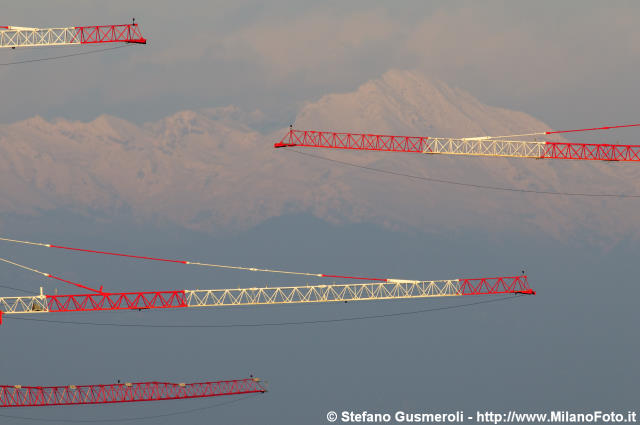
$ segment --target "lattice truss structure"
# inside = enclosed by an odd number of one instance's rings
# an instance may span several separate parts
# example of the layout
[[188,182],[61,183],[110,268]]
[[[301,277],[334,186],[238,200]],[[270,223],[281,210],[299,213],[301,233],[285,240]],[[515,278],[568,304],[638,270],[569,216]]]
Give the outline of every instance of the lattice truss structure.
[[246,379],[191,383],[145,382],[99,385],[74,385],[46,387],[38,386],[4,385],[0,386],[0,407],[30,407],[76,405],[141,402],[212,397],[266,392],[266,388],[258,377]]
[[160,291],[116,293],[103,292],[67,295],[46,295],[42,293],[34,296],[0,297],[0,310],[5,314],[36,314],[62,312],[85,312],[90,311],[211,307],[250,305],[296,304],[380,300],[409,299],[474,295],[517,294],[535,294],[528,284],[527,275],[509,277],[424,281],[393,280],[378,282],[296,286],[226,289]]
[[343,133],[319,131],[295,130],[291,128],[282,140],[273,146],[277,148],[298,146],[304,147],[414,153],[524,158],[543,159],[562,159],[616,161],[640,161],[640,145],[595,144],[568,142],[531,141],[514,139],[514,137],[541,136],[576,131],[586,131],[639,126],[637,125],[606,127],[594,129],[559,131],[551,131],[510,136],[458,138],[435,138],[352,133]]
[[187,306],[192,307],[203,307],[233,305],[252,305],[314,303],[404,299],[472,295],[481,295],[511,293],[531,293],[526,276],[477,279],[425,281],[396,280],[390,279],[386,282],[298,286],[208,290],[185,290]]
[[64,279],[18,263],[5,258],[0,258],[1,262],[89,291],[81,294],[44,294],[42,288],[37,296],[0,297],[0,324],[3,314],[37,314],[61,312],[80,312],[114,310],[155,309],[289,304],[302,304],[378,300],[418,299],[423,298],[474,295],[517,294],[536,294],[529,286],[527,275],[471,279],[457,279],[428,281],[336,275],[332,274],[298,272],[241,266],[233,266],[174,259],[161,258],[79,248],[36,242],[18,240],[0,237],[4,242],[62,250],[184,265],[314,277],[337,278],[352,281],[356,283],[311,284],[296,286],[274,286],[228,289],[195,289],[136,292],[105,292],[102,286],[98,289]]
[[43,46],[57,46],[89,44],[121,42],[126,43],[146,44],[146,40],[142,35],[138,24],[114,25],[49,28],[37,28],[6,26],[0,26],[0,48],[32,47]]

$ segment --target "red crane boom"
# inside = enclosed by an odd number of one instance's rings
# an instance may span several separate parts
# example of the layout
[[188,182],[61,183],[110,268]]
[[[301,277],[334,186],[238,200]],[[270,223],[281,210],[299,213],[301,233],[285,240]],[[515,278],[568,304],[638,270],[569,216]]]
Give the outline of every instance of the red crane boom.
[[265,393],[266,389],[258,378],[207,382],[187,383],[148,382],[88,385],[74,386],[76,385],[46,387],[42,386],[24,386],[18,385],[10,386],[4,385],[0,386],[0,407],[32,407],[100,404],[138,402],[214,397],[254,393]]
[[380,300],[420,299],[424,298],[475,295],[520,294],[536,295],[531,288],[526,275],[497,277],[472,279],[464,278],[428,281],[386,278],[371,278],[285,271],[250,267],[230,266],[77,248],[67,247],[45,243],[24,241],[0,237],[4,241],[21,244],[127,258],[182,264],[309,276],[342,278],[358,281],[354,283],[310,284],[296,286],[271,286],[244,288],[214,289],[184,289],[157,291],[107,292],[101,285],[98,290],[0,257],[0,261],[34,273],[90,291],[82,294],[44,294],[42,288],[39,295],[11,297],[0,297],[0,325],[4,314],[19,314],[121,310],[161,309],[203,307],[321,303]]
[[398,152],[430,154],[509,157],[540,159],[563,159],[613,161],[627,161],[636,162],[640,161],[640,145],[603,144],[567,142],[559,142],[520,140],[522,136],[541,136],[562,133],[615,129],[640,126],[640,123],[631,125],[613,126],[585,129],[558,131],[549,131],[510,136],[457,138],[444,138],[401,136],[374,134],[329,132],[325,131],[290,130],[280,142],[274,144],[275,148],[300,146],[305,147],[356,150]]
[[0,26],[0,48],[32,47],[41,46],[61,46],[104,43],[113,43],[117,42],[126,43],[146,44],[147,40],[142,36],[139,24],[133,23],[132,24],[70,27],[48,28],[38,28],[7,26]]

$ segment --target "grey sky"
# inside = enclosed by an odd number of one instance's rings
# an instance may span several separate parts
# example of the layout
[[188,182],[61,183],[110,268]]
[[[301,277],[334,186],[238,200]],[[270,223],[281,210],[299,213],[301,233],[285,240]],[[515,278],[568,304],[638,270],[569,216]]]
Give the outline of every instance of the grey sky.
[[[108,217],[93,210],[75,214],[60,210],[35,215],[1,214],[0,231],[23,239],[173,258],[186,258],[305,271],[432,279],[516,274],[525,268],[538,295],[493,304],[401,317],[321,325],[250,328],[163,329],[78,326],[7,319],[0,329],[0,384],[44,385],[107,383],[120,379],[181,381],[243,377],[253,373],[270,380],[270,394],[234,405],[145,423],[166,424],[324,424],[327,410],[409,411],[496,410],[625,410],[637,408],[638,296],[636,239],[624,240],[607,250],[567,243],[543,233],[525,237],[520,233],[493,232],[481,222],[471,231],[445,233],[399,232],[369,224],[332,225],[307,215],[276,217],[247,231],[221,237],[126,216]],[[135,16],[150,44],[68,59],[0,68],[1,90],[0,122],[7,123],[37,115],[88,120],[106,112],[138,122],[157,119],[183,109],[230,105],[266,113],[265,126],[281,126],[291,121],[302,102],[335,92],[350,90],[392,68],[416,68],[465,89],[488,104],[526,111],[558,128],[638,121],[637,71],[640,60],[639,2],[533,2],[227,1],[18,1],[2,5],[2,25],[46,26],[123,23]],[[68,278],[112,288],[144,290],[242,286],[279,283],[251,274],[222,273],[75,254],[2,244],[0,255]],[[141,324],[231,324],[321,320],[421,310],[462,304],[457,300],[431,300],[424,302],[373,303],[174,312],[140,312],[53,316],[54,320]],[[79,408],[2,410],[0,414],[48,419],[98,420],[161,414],[211,405],[219,400],[191,401]],[[35,291],[44,282],[24,272],[2,267],[0,284]],[[88,50],[83,48],[0,51],[0,63]],[[29,423],[0,416],[1,424]],[[15,295],[4,287],[1,294]]]
[[[4,24],[43,26],[128,22],[135,15],[150,43],[147,47],[133,47],[80,58],[0,68],[4,80],[3,97],[12,101],[0,104],[1,121],[5,123],[39,114],[49,118],[57,116],[86,120],[105,112],[138,121],[154,120],[179,110],[233,104],[249,110],[262,109],[271,123],[287,124],[301,103],[331,92],[350,90],[392,68],[417,68],[452,85],[463,87],[488,104],[523,110],[559,128],[595,123],[632,121],[640,103],[632,88],[639,60],[640,30],[636,22],[640,6],[634,2],[482,2],[294,2],[126,1],[96,2],[74,1],[24,1],[3,7]],[[58,55],[79,49],[1,51],[1,63],[27,58]]]

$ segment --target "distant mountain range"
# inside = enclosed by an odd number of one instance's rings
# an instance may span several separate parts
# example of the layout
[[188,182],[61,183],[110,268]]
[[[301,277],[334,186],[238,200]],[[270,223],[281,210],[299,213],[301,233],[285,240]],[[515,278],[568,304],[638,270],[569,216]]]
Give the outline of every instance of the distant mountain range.
[[[476,189],[382,174],[317,159],[272,147],[286,132],[286,128],[267,135],[255,130],[261,113],[247,113],[233,107],[180,112],[159,121],[140,125],[110,116],[101,116],[88,123],[59,120],[49,122],[37,117],[0,127],[0,214],[39,214],[53,209],[106,217],[126,213],[140,219],[174,223],[206,232],[224,233],[247,228],[272,217],[290,213],[308,212],[330,222],[372,222],[399,229],[461,233],[476,227],[491,231],[544,232],[558,238],[610,242],[639,235],[635,220],[640,200],[550,196]],[[488,106],[464,91],[433,80],[417,72],[393,70],[349,93],[329,94],[302,107],[294,123],[297,129],[376,132],[411,135],[454,136],[498,135],[542,130],[550,127],[526,113]],[[438,157],[409,154],[316,151],[303,151],[360,165],[433,178],[505,187],[568,192],[609,193],[640,193],[640,169],[638,165],[484,158]]]

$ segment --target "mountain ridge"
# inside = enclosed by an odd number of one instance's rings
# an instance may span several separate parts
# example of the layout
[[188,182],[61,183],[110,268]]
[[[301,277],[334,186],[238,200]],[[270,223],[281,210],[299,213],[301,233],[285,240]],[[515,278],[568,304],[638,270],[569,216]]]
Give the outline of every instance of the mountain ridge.
[[[0,200],[0,214],[36,214],[63,208],[78,212],[101,211],[107,216],[126,210],[139,219],[166,221],[209,233],[232,232],[284,214],[306,212],[334,223],[371,222],[390,227],[442,233],[482,228],[487,232],[543,232],[557,238],[585,238],[596,244],[639,234],[633,225],[633,201],[535,195],[473,189],[382,174],[304,156],[272,147],[286,132],[286,128],[265,134],[254,129],[265,116],[259,111],[246,112],[232,106],[181,111],[157,121],[138,125],[104,114],[89,122],[32,118],[0,127],[0,184],[5,195]],[[302,106],[295,120],[295,128],[341,131],[460,137],[519,133],[547,129],[548,125],[525,113],[485,105],[469,93],[413,71],[392,70],[348,93],[329,94]],[[611,193],[614,189],[626,193],[640,193],[636,168],[628,164],[582,163],[567,161],[542,161],[496,158],[473,158],[364,152],[302,151],[359,165],[406,173],[421,177],[531,190]]]

